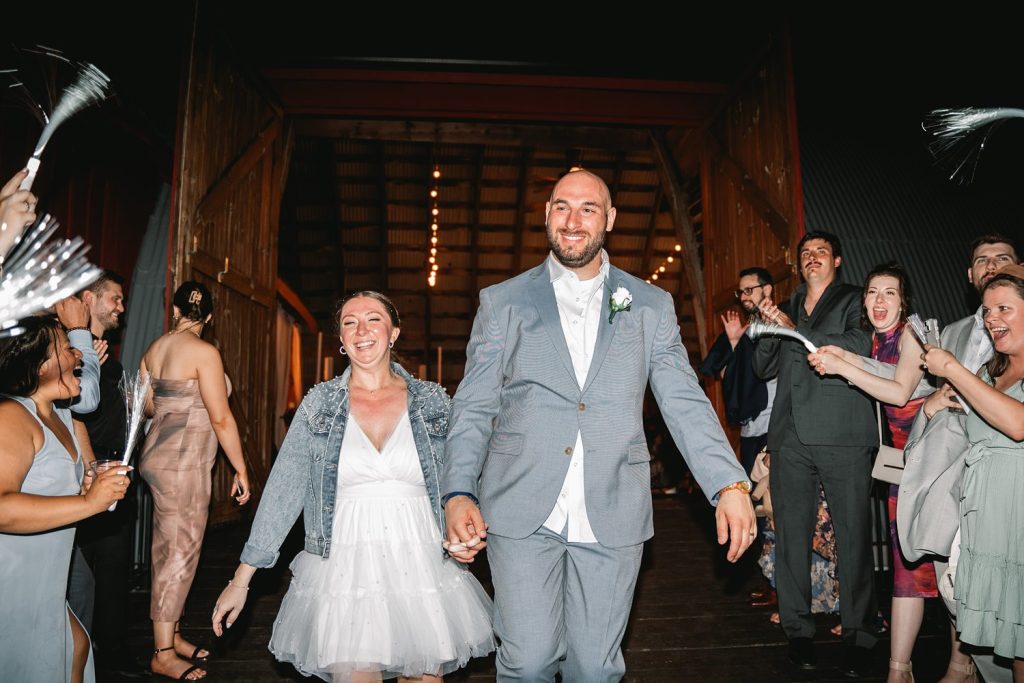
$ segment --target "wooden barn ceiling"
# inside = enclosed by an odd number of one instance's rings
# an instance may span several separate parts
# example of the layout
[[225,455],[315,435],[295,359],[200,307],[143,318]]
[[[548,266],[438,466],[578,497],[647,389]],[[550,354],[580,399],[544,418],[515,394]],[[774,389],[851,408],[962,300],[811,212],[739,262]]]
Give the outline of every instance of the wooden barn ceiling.
[[[437,379],[437,348],[444,348],[444,383],[451,388],[461,379],[467,342],[480,290],[540,263],[547,253],[543,209],[555,180],[573,166],[583,166],[606,179],[619,214],[606,246],[616,265],[644,279],[666,264],[656,283],[675,296],[684,341],[693,358],[701,353],[703,308],[694,314],[694,299],[703,300],[703,276],[698,267],[686,273],[676,245],[684,246],[700,264],[702,220],[698,145],[687,147],[688,133],[703,130],[724,107],[736,83],[763,48],[767,29],[760,25],[690,40],[659,43],[632,61],[622,54],[543,52],[423,54],[410,49],[402,56],[327,49],[323,40],[288,42],[264,39],[263,25],[241,25],[232,16],[224,25],[243,60],[253,66],[279,102],[295,136],[280,219],[279,274],[311,310],[321,330],[333,333],[336,301],[347,291],[369,288],[392,294],[404,319],[400,351],[412,370],[424,364],[429,378]],[[438,286],[428,287],[431,170],[440,168]]]
[[[542,262],[547,253],[543,208],[556,179],[572,166],[582,166],[602,176],[610,186],[619,217],[605,244],[616,265],[646,279],[670,255],[673,259],[657,282],[683,302],[688,291],[675,245],[680,242],[651,148],[651,133],[646,129],[312,119],[297,122],[291,170],[282,209],[280,241],[280,276],[298,292],[325,330],[332,330],[335,304],[345,291],[374,288],[392,295],[404,319],[401,349],[409,364],[433,363],[438,345],[445,349],[446,377],[458,381],[479,290]],[[435,166],[441,171],[437,287],[427,286],[432,174]],[[681,323],[692,351],[698,351],[693,315],[688,306],[680,306]],[[699,187],[691,184],[689,194],[698,201],[688,206],[699,237],[700,222]]]

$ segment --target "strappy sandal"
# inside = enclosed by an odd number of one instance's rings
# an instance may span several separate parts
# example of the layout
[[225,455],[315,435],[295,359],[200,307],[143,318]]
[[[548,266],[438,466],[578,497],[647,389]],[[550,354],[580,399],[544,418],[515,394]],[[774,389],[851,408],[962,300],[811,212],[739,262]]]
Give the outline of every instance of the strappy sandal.
[[910,673],[910,677],[911,681],[914,681],[912,662],[902,663],[889,658],[889,669],[896,671]]
[[[185,657],[185,656],[179,654],[182,658],[194,662],[207,663],[211,657],[209,649],[200,645],[197,645],[190,656]],[[197,656],[200,651],[207,650],[208,654],[202,657]],[[174,631],[174,636],[180,636],[180,627]]]
[[[186,669],[176,678],[167,674],[159,673],[155,671],[150,667],[151,676],[165,678],[171,680],[185,681],[194,680],[201,680],[205,679],[209,672],[199,664],[195,664]],[[188,674],[201,669],[205,675],[198,679],[189,679]],[[165,648],[158,648],[154,650],[154,654],[158,654],[165,651],[174,650],[174,644]]]
[[973,660],[968,660],[967,664],[960,664],[952,661],[948,663],[947,672],[952,671],[965,675],[971,683],[977,683],[978,679],[977,674],[977,670]]

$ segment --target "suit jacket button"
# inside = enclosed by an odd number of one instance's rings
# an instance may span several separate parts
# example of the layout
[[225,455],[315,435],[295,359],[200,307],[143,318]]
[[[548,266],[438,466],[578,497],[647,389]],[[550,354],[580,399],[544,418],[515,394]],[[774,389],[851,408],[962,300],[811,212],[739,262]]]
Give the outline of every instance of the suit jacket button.
[[565,454],[571,456],[573,452],[573,448],[571,447],[567,447],[564,451]]
[[578,406],[578,410],[581,412],[586,410],[586,406],[585,403],[579,403]]

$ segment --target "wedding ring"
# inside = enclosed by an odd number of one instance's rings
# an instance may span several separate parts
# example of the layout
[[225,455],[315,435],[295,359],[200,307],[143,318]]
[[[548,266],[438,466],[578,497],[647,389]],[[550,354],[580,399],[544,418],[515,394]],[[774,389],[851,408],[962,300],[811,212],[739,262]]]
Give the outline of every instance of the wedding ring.
[[757,534],[756,531],[752,531],[748,532],[751,537],[756,537]]

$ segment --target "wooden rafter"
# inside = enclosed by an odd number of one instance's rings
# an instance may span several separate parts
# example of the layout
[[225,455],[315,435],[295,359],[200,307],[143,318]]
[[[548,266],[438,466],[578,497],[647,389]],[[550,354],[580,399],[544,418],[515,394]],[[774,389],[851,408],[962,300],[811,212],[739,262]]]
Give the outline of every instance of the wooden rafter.
[[708,152],[720,170],[725,173],[737,190],[767,224],[783,247],[788,246],[790,242],[790,221],[776,205],[769,195],[763,191],[739,161],[732,157],[712,133],[708,132],[705,137]]
[[282,119],[274,117],[248,144],[242,152],[229,167],[225,173],[212,185],[205,195],[198,203],[194,213],[198,217],[204,214],[218,210],[227,199],[240,181],[263,159],[268,147],[274,143],[282,129]]
[[378,176],[376,184],[377,190],[378,234],[378,246],[380,282],[381,291],[387,291],[389,286],[388,256],[389,248],[388,195],[387,189],[388,181],[386,170],[385,142],[381,140],[376,144]]
[[474,198],[472,204],[470,216],[471,229],[470,246],[470,268],[474,287],[478,286],[480,265],[479,264],[480,246],[479,242],[480,234],[480,218],[482,191],[481,181],[483,176],[484,158],[484,146],[478,146],[473,175]]
[[523,270],[523,244],[527,227],[525,223],[525,218],[529,208],[527,204],[528,170],[532,156],[532,148],[524,147],[522,151],[517,182],[517,202],[518,206],[515,223],[513,227],[514,233],[514,244],[513,257],[514,265],[513,274],[517,274]]
[[705,312],[705,294],[703,270],[699,255],[698,246],[687,208],[689,204],[687,194],[667,145],[662,136],[652,131],[651,138],[652,149],[662,186],[670,204],[677,236],[683,247],[682,260],[687,283],[702,356],[707,354],[707,342]]

